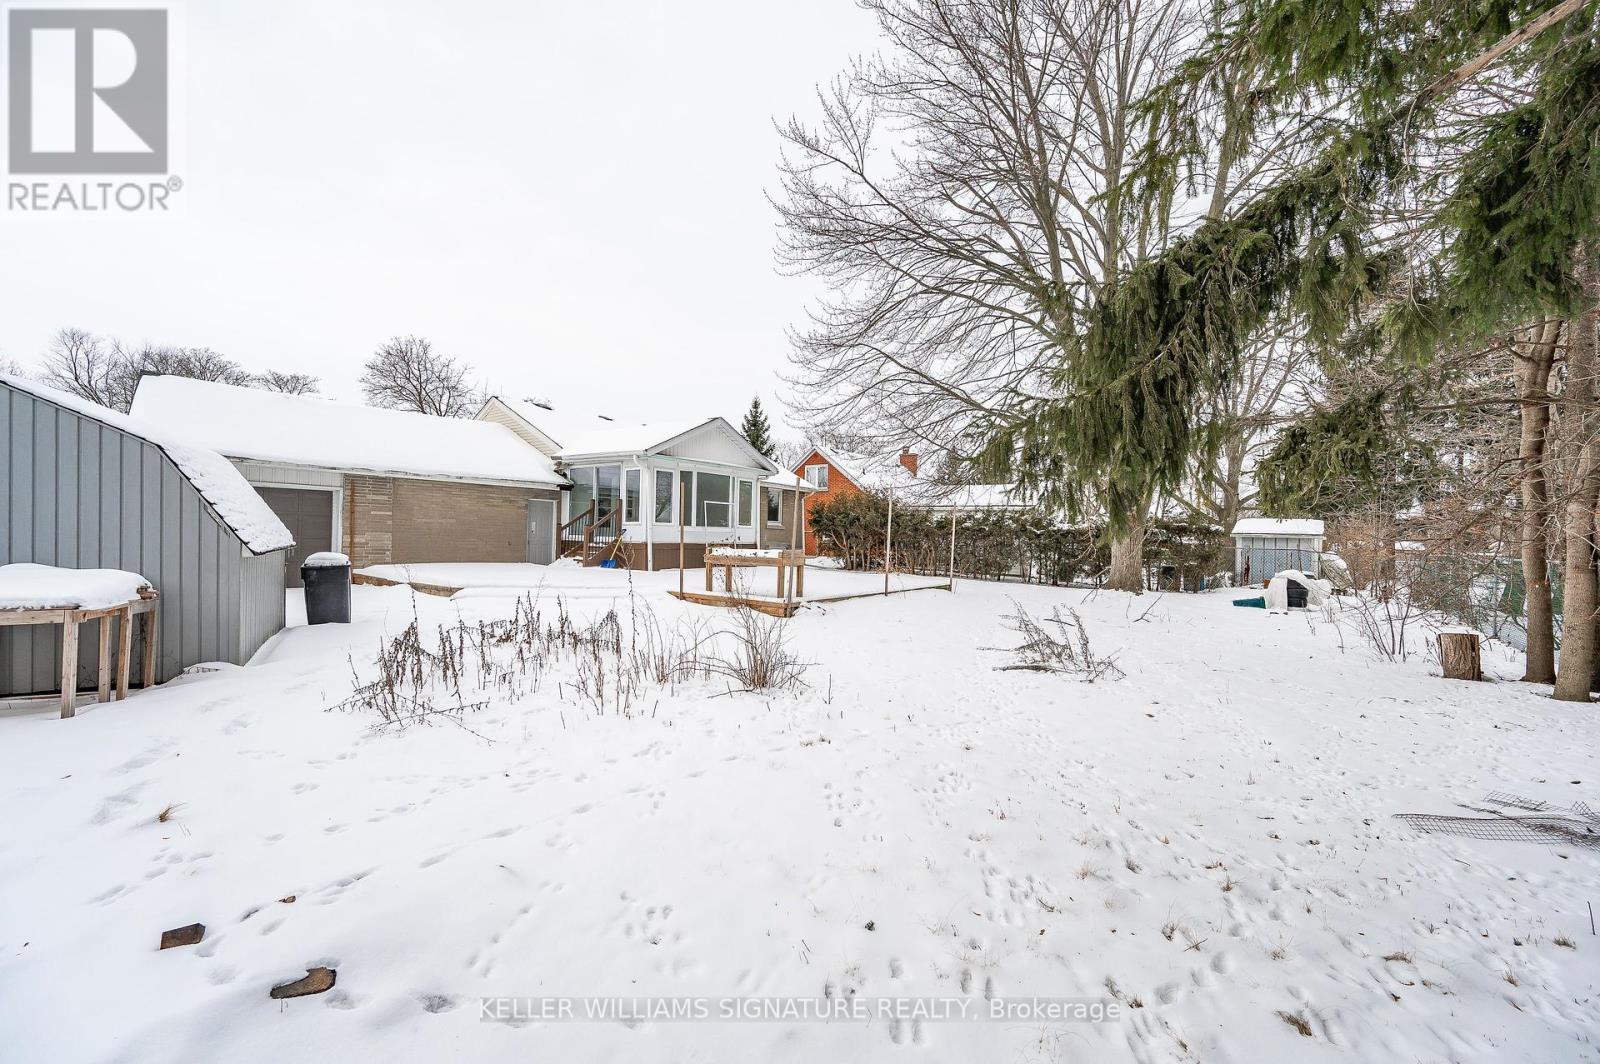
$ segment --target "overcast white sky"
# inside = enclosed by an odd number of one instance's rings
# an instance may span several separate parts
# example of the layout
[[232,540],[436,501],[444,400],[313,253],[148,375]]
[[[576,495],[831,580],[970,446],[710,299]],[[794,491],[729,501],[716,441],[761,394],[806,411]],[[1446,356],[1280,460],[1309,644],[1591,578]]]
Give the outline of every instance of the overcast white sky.
[[69,325],[137,341],[212,347],[247,365],[319,374],[328,393],[357,399],[359,366],[385,337],[414,332],[473,364],[497,392],[538,395],[644,418],[670,410],[737,418],[756,392],[774,409],[787,350],[784,326],[800,319],[811,284],[775,273],[773,213],[764,196],[777,188],[775,117],[814,112],[814,89],[875,44],[872,20],[847,0],[780,5],[731,0],[591,4],[393,0],[213,0],[183,5],[183,141],[184,216],[130,221],[101,216],[0,219],[0,354],[32,363],[55,329]]

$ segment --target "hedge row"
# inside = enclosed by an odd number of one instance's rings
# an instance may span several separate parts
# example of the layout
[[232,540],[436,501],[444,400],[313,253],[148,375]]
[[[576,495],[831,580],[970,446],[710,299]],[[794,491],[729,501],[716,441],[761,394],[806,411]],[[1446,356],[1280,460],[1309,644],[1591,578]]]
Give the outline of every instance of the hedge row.
[[[1012,578],[1051,584],[1098,583],[1109,565],[1109,547],[1103,526],[1087,525],[1062,526],[1033,511],[966,511],[955,516],[955,567],[957,575],[990,579]],[[1159,521],[1153,523],[1146,539],[1147,582],[1152,586],[1197,590],[1230,568],[1229,538],[1216,527]],[[888,511],[888,497],[877,493],[855,493],[815,502],[808,515],[821,552],[838,558],[851,570],[882,569]],[[901,505],[895,507],[892,531],[895,570],[942,574],[950,568],[951,515]]]

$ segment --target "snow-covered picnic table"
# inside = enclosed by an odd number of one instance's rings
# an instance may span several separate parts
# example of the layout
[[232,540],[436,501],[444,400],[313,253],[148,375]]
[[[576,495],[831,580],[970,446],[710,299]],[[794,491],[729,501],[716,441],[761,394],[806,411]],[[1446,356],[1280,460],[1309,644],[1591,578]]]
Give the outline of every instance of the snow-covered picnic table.
[[98,699],[102,704],[110,699],[112,668],[111,639],[113,619],[121,625],[116,681],[118,699],[127,698],[132,647],[133,617],[144,617],[144,653],[141,671],[142,687],[153,685],[158,594],[141,574],[111,569],[75,569],[31,563],[0,564],[0,626],[62,625],[62,660],[61,717],[73,717],[76,703],[79,625],[90,620],[99,623]]

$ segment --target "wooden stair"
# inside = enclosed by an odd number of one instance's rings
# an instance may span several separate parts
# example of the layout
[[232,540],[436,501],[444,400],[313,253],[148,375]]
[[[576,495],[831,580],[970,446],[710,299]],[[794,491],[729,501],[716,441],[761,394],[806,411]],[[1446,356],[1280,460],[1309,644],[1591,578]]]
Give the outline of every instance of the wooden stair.
[[591,500],[586,510],[558,529],[558,542],[574,544],[562,550],[561,558],[576,558],[584,567],[595,567],[615,557],[622,539],[621,533],[619,507],[614,507],[604,515],[597,516],[595,502]]

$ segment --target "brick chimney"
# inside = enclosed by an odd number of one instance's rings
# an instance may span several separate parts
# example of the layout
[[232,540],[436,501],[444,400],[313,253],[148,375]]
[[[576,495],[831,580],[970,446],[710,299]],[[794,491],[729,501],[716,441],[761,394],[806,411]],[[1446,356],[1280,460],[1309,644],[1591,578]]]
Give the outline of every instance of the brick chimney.
[[909,449],[903,447],[899,457],[900,464],[913,476],[918,476],[918,455]]

